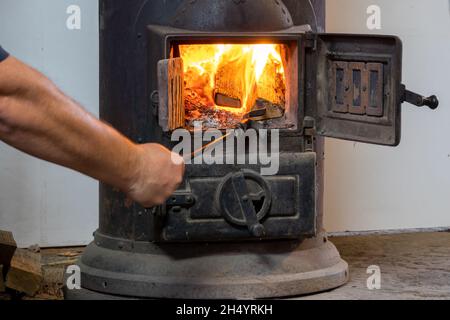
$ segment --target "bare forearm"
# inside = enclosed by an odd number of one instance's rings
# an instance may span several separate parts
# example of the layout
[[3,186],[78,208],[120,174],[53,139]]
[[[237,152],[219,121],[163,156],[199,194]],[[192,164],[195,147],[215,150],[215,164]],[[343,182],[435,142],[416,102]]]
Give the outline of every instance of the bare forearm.
[[48,80],[40,74],[10,57],[2,63],[0,75],[0,139],[14,147],[27,153],[48,161],[74,169],[123,190],[127,188],[137,166],[139,148],[112,128],[96,119],[68,97],[63,94]]

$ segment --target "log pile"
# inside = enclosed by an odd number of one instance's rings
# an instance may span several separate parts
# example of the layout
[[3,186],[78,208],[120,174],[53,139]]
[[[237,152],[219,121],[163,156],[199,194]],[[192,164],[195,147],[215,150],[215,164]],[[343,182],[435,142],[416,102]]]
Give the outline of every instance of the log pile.
[[40,289],[43,278],[41,264],[41,257],[39,253],[34,253],[25,249],[17,249],[11,261],[10,267],[6,277],[6,287],[15,291],[24,293],[30,296],[34,296]]
[[11,232],[3,231],[0,230],[0,292],[5,292],[6,289],[10,289],[19,293],[23,293],[33,297],[37,293],[41,286],[42,278],[41,257],[40,253],[36,253],[25,249],[18,249],[17,245]]

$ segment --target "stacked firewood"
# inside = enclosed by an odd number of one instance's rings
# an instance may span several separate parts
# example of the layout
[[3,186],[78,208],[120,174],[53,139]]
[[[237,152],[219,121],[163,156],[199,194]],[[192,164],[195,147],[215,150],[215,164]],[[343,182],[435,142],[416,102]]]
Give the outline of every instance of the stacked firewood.
[[0,293],[4,293],[8,289],[13,290],[19,293],[23,293],[29,296],[33,296],[39,291],[43,277],[42,276],[41,259],[40,254],[27,249],[18,249],[15,241],[11,232],[0,231]]

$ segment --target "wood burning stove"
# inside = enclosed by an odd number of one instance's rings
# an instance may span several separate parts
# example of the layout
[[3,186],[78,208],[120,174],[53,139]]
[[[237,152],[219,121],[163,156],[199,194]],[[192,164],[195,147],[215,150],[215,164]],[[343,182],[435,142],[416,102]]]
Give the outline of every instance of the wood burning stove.
[[[163,207],[145,209],[127,201],[124,195],[105,185],[101,186],[100,228],[95,234],[95,239],[80,261],[83,288],[105,294],[138,297],[190,298],[252,298],[290,296],[315,292],[338,287],[348,280],[348,268],[324,233],[322,223],[323,167],[323,136],[393,146],[400,143],[401,103],[405,101],[436,108],[438,103],[436,97],[425,98],[408,91],[401,84],[402,44],[397,37],[335,34],[322,33],[324,25],[324,1],[264,0],[196,0],[184,1],[100,0],[101,50],[101,114],[103,119],[139,143],[158,142],[172,149],[171,133],[180,127],[193,133],[212,128],[223,131],[234,128],[244,121],[247,129],[279,130],[279,169],[277,175],[267,176],[260,175],[262,163],[210,165],[204,163],[188,165],[184,183]],[[201,120],[200,128],[193,124]]]

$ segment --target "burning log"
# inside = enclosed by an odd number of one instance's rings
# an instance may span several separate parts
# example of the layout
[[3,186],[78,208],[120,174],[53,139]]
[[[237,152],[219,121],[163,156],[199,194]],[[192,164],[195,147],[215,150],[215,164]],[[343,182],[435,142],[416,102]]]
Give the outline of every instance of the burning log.
[[183,96],[184,94],[184,83],[183,60],[179,58],[162,60],[158,63],[158,84],[159,100],[160,106],[158,110],[159,112],[159,123],[165,132],[177,129],[183,127],[184,123],[185,109]]
[[253,121],[262,121],[276,119],[280,118],[284,115],[285,111],[283,106],[273,103],[272,102],[262,98],[258,98],[252,110],[264,110],[264,115],[260,117],[255,117],[254,116]]
[[180,52],[184,63],[184,78],[185,82],[184,99],[186,114],[185,123],[188,128],[192,128],[195,121],[203,122],[203,129],[213,128],[222,129],[233,128],[241,122],[245,114],[253,110],[261,108],[267,108],[272,119],[280,117],[284,114],[286,89],[283,60],[276,45],[267,45],[253,46],[249,45],[215,46],[200,46],[184,46]]
[[236,108],[240,109],[242,106],[241,100],[236,98],[230,97],[220,93],[216,93],[215,96],[215,103],[220,106],[235,108]]
[[244,108],[247,110],[253,105],[256,100],[257,94],[256,80],[254,76],[250,71],[251,67],[251,59],[244,56],[242,58],[233,60],[226,63],[220,64],[215,76],[215,86],[214,90],[215,102],[218,106],[237,108]]
[[258,82],[257,87],[257,95],[258,99],[263,99],[268,101],[275,105],[281,106],[285,106],[286,100],[286,87],[283,75],[276,71],[279,66],[275,63],[268,63],[265,67],[264,71],[261,76]]

